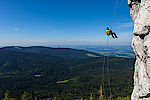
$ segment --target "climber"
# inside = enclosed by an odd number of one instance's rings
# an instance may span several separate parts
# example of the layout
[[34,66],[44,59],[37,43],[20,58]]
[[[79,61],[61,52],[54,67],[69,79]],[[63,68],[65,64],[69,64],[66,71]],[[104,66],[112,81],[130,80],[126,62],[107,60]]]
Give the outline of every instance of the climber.
[[128,5],[131,9],[132,7],[132,5],[135,4],[141,3],[141,0],[128,0]]
[[[112,36],[114,39],[117,38],[118,38],[116,34],[113,32],[112,33],[112,29],[111,31],[107,26],[107,28],[106,32],[107,36],[112,35]],[[115,36],[116,37],[114,37],[114,36]]]

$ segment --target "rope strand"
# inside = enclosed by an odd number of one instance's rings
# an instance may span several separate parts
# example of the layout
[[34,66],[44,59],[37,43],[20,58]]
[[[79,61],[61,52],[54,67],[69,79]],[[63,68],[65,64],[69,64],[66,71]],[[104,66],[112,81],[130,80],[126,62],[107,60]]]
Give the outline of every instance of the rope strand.
[[[106,64],[108,73],[108,80],[109,90],[110,96],[110,100],[112,100],[112,95],[110,81],[110,74],[109,65],[108,58],[109,54],[108,56],[109,52],[107,49],[106,59],[105,58],[105,55],[104,58],[103,62],[102,75],[102,85],[104,93],[104,97],[105,95],[104,83],[104,79],[105,75],[104,77],[105,65],[105,61],[106,60]],[[117,8],[118,4],[118,0],[116,2],[116,3],[114,12],[112,21],[110,29],[111,30],[114,20]],[[108,50],[108,41],[109,39],[107,35],[107,41],[106,44],[107,42],[106,47]]]
[[115,11],[114,12],[112,21],[110,29],[111,29],[114,21],[114,19],[116,12],[118,4],[118,0],[117,1],[115,7]]
[[[108,83],[109,87],[110,99],[113,98],[110,96],[112,96],[110,84],[110,72],[108,59],[109,57],[108,58],[109,54],[109,51],[107,50],[107,57],[106,61],[107,65],[108,77]],[[108,44],[109,38],[107,36],[107,48],[108,50]]]
[[104,84],[104,77],[105,65],[105,55],[103,61],[103,62],[102,75],[102,87],[104,95],[105,97],[105,93]]

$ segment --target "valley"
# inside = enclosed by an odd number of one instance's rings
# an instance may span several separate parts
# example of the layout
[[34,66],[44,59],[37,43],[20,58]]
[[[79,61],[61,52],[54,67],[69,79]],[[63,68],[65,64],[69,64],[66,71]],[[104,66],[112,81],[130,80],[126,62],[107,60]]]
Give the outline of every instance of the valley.
[[[9,91],[10,97],[15,98],[22,95],[25,91],[28,93],[33,92],[36,97],[42,100],[46,100],[46,98],[51,98],[51,99],[55,97],[66,100],[77,99],[84,97],[85,98],[89,98],[92,92],[94,98],[99,98],[99,91],[102,84],[104,81],[104,91],[105,97],[109,97],[109,83],[111,83],[110,85],[113,98],[130,96],[133,86],[132,87],[133,81],[133,69],[135,58],[112,57],[108,57],[108,61],[109,65],[105,66],[104,73],[102,74],[103,64],[104,56],[97,53],[94,53],[89,51],[81,50],[66,48],[53,48],[38,46],[32,47],[5,47],[0,49],[0,91],[0,97],[4,99],[4,92]],[[109,68],[110,80],[108,80],[108,70]],[[104,80],[102,81],[102,75],[104,76]]]

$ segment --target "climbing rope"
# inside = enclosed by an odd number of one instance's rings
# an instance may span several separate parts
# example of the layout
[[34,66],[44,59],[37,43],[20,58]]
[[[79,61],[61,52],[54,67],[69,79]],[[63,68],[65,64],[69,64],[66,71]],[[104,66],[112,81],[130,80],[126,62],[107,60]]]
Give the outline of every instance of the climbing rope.
[[109,69],[108,56],[109,56],[108,45],[109,41],[108,43],[109,38],[107,37],[106,45],[105,50],[107,50],[106,56],[104,56],[103,62],[102,75],[102,84],[104,96],[105,96],[105,90],[104,85],[105,87],[104,82],[105,84],[104,79],[105,75],[104,77],[105,66],[106,66],[108,75],[108,79],[107,77],[108,81],[108,86],[110,95],[110,99],[111,99],[112,93],[111,93],[110,80],[110,74],[108,73],[110,73]]
[[104,82],[104,77],[105,65],[105,55],[103,61],[103,62],[102,75],[102,86],[104,97],[105,95],[105,90],[104,85],[105,87]]
[[[110,72],[108,59],[109,57],[108,58],[109,54],[109,51],[107,50],[107,52],[106,56],[104,56],[103,62],[102,75],[102,84],[104,96],[105,96],[104,82],[104,76],[105,78],[104,74],[105,68],[105,63],[106,65],[108,76],[108,83],[110,96],[110,100],[112,100],[112,95],[110,81]],[[118,4],[118,0],[116,2],[116,3],[114,12],[112,22],[110,28],[111,29],[113,24],[116,12]],[[108,50],[108,47],[109,39],[107,35],[106,50],[107,48]]]
[[110,100],[112,97],[111,89],[110,84],[110,72],[108,59],[109,57],[108,58],[109,54],[108,47],[108,42],[109,38],[107,36],[107,46],[106,44],[107,48],[107,59],[106,60],[107,64],[107,68],[108,78],[107,77],[108,81],[109,90],[110,96]]
[[117,1],[115,7],[115,11],[114,12],[112,21],[110,29],[111,29],[113,24],[116,12],[118,4],[118,0]]

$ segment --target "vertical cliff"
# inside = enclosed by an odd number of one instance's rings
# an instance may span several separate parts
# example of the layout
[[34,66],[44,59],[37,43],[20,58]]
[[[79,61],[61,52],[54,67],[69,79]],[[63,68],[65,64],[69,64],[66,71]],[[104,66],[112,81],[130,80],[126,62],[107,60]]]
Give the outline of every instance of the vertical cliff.
[[137,0],[132,2],[131,3],[130,0],[128,2],[132,4],[132,8],[130,8],[130,14],[133,20],[134,26],[133,35],[132,46],[134,51],[136,55],[135,69],[134,74],[134,88],[131,99],[134,100],[150,100],[150,0],[142,0],[138,2]]

